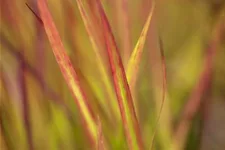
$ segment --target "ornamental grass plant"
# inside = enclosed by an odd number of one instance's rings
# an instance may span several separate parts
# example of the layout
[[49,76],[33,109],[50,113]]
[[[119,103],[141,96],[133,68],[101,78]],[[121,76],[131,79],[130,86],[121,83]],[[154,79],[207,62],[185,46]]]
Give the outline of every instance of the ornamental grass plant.
[[154,0],[13,0],[1,0],[1,19],[0,42],[1,46],[0,63],[1,72],[0,133],[1,150],[140,150],[223,150],[225,146],[223,141],[225,137],[225,121],[224,117],[225,109],[225,77],[225,4],[223,0],[193,1],[170,0],[166,1]]

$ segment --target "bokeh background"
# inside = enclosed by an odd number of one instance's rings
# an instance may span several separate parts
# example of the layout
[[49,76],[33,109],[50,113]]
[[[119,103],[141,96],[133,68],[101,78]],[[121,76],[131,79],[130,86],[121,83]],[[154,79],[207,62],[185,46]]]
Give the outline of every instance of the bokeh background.
[[[145,148],[149,149],[154,131],[157,129],[153,150],[225,150],[225,32],[225,0],[155,0],[156,4],[141,60],[137,83],[132,93],[143,139],[145,144]],[[26,5],[26,2],[39,16],[36,0],[1,0],[0,39],[1,96],[0,109],[0,140],[1,150],[82,150],[91,149],[83,131],[78,110],[52,52],[48,39],[40,22]],[[111,105],[110,100],[116,101],[115,92],[110,99],[106,96],[102,81],[96,62],[96,58],[75,0],[47,0],[49,8],[62,40],[68,54],[87,94],[88,99],[95,112],[99,114],[102,121],[103,131],[112,150],[128,150],[124,136],[118,108]],[[125,0],[125,6],[121,5],[121,0],[102,0],[108,18],[118,45],[125,67],[131,53],[137,42],[152,5],[152,0]],[[162,83],[163,79],[160,51],[164,51],[167,76],[166,96],[159,124],[155,125],[162,101],[163,89]],[[84,0],[85,8],[92,14],[96,13],[93,7],[95,2],[91,0]],[[105,61],[104,67],[109,70],[109,63],[104,50],[101,54]],[[123,9],[126,5],[128,14],[124,15]],[[115,113],[110,113],[113,108]],[[100,33],[101,29],[95,29]],[[125,53],[126,49],[131,50]],[[109,71],[108,76],[112,77]]]

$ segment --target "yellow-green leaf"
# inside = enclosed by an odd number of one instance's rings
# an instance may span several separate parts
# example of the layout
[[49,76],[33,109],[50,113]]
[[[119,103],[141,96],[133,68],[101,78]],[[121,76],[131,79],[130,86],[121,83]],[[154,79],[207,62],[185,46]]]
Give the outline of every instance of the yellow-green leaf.
[[140,64],[141,58],[143,51],[144,46],[146,38],[150,24],[151,20],[154,10],[155,6],[155,2],[153,1],[151,10],[150,11],[146,22],[144,26],[140,36],[134,49],[129,60],[127,67],[127,72],[126,70],[127,78],[128,82],[132,90],[135,84],[138,71],[138,68]]

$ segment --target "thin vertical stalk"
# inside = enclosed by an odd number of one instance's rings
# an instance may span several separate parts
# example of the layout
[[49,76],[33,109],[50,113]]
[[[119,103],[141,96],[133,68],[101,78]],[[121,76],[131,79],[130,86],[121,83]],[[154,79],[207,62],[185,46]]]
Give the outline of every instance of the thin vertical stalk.
[[130,150],[140,150],[144,148],[143,143],[137,118],[135,111],[133,102],[130,90],[128,84],[123,64],[122,65],[122,60],[120,56],[119,51],[114,38],[112,31],[105,13],[101,3],[100,0],[96,0],[99,13],[101,17],[101,20],[103,28],[103,33],[106,47],[110,64],[111,74],[112,72],[114,86],[120,110],[124,128],[128,146]]

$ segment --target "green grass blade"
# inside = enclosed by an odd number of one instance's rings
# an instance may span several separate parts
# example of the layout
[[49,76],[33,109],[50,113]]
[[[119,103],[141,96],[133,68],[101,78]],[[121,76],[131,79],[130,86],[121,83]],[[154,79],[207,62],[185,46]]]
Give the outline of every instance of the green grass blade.
[[131,88],[132,89],[133,89],[135,84],[138,71],[138,68],[140,64],[141,58],[143,51],[144,46],[147,35],[151,20],[154,10],[155,6],[155,2],[153,0],[152,5],[152,7],[150,11],[146,22],[144,26],[140,36],[134,49],[128,62],[127,69],[127,73],[126,71],[127,77],[127,79],[129,84]]
[[126,137],[128,146],[129,146],[129,149],[134,150],[138,150],[143,149],[143,144],[138,122],[135,111],[131,94],[126,77],[125,71],[122,62],[113,34],[105,13],[100,1],[101,0],[97,0],[98,9],[100,14],[103,27],[103,32],[106,46],[109,60],[110,64],[110,67],[113,78],[114,87],[116,92],[117,98],[119,105],[120,110]]
[[[106,91],[110,99],[110,104],[113,108],[113,112],[110,113],[112,113],[117,117],[118,113],[116,107],[117,109],[117,104],[114,100],[115,95],[114,94],[110,81],[110,79],[108,75],[105,67],[104,62],[100,54],[99,49],[100,51],[100,47],[98,44],[96,39],[95,38],[95,32],[93,26],[92,24],[91,26],[92,20],[90,19],[90,15],[88,15],[88,13],[85,9],[83,4],[81,0],[76,0],[79,10],[85,26],[87,32],[91,42],[92,46],[97,58],[97,63],[102,79],[102,80],[104,84],[104,88]],[[107,103],[103,101],[101,102],[103,106],[108,104]],[[104,107],[107,108],[108,106]]]
[[166,66],[165,58],[164,53],[163,47],[161,39],[159,39],[160,49],[161,58],[162,72],[162,76],[163,74],[162,79],[163,77],[162,82],[162,100],[161,105],[160,107],[158,116],[156,122],[155,128],[153,132],[152,141],[151,140],[150,150],[152,150],[154,141],[155,139],[155,137],[159,123],[163,108],[166,96],[166,91],[167,81]]

